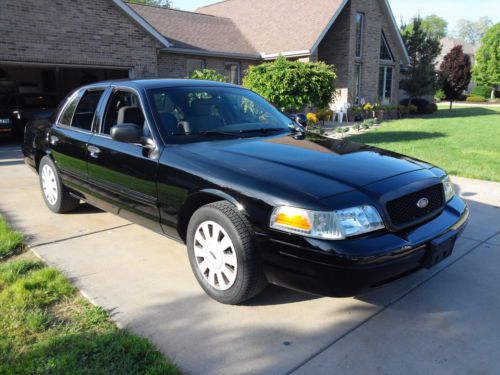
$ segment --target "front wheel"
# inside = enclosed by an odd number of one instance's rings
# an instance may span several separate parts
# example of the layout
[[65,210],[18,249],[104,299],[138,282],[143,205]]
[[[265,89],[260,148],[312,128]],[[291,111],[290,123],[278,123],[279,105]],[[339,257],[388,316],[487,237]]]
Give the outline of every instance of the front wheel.
[[244,216],[230,202],[220,201],[202,207],[194,213],[189,223],[187,233],[187,244],[190,263],[193,271],[198,282],[208,295],[219,302],[227,304],[238,304],[253,297],[262,291],[267,284],[260,260],[253,246],[250,225]]
[[58,173],[54,163],[48,155],[42,158],[39,167],[39,176],[42,193],[45,203],[50,210],[56,213],[65,213],[73,210],[78,207],[80,201],[77,199],[71,196],[63,184]]

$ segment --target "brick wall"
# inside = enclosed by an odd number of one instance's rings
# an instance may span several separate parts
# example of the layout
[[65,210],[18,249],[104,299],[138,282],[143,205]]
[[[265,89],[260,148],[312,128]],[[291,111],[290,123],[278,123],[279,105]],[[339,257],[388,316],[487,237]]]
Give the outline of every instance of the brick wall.
[[125,67],[132,68],[134,77],[157,77],[157,43],[109,0],[66,0],[62,1],[46,0],[0,0],[0,61],[31,62]]
[[[393,30],[392,22],[384,10],[382,0],[351,0],[341,13],[319,46],[319,59],[335,66],[337,71],[337,85],[342,101],[353,101],[355,92],[354,69],[355,62],[362,64],[361,84],[361,97],[368,101],[377,102],[378,96],[379,66],[384,65],[393,66],[392,94],[392,103],[397,104],[399,96],[399,89],[401,53],[397,36]],[[361,58],[355,58],[355,42],[356,38],[355,19],[357,12],[363,12],[365,18],[362,54]],[[395,60],[392,64],[380,61],[380,41],[382,28]]]
[[250,65],[254,65],[260,63],[256,61],[227,58],[205,57],[185,55],[168,53],[169,52],[162,52],[159,57],[158,68],[159,77],[164,78],[186,78],[187,74],[187,59],[200,59],[204,60],[206,69],[212,69],[222,74],[227,76],[226,64],[232,62],[232,63],[236,62],[240,63],[242,77]]

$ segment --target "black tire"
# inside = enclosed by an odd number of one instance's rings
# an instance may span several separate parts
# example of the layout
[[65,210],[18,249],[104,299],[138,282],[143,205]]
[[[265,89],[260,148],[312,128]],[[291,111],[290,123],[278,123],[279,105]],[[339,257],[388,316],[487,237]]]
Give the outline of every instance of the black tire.
[[[46,156],[41,159],[39,166],[39,178],[42,195],[47,206],[50,210],[56,213],[60,213],[60,214],[69,212],[77,208],[81,201],[77,199],[70,195],[67,189],[63,184],[60,177],[56,167],[50,156]],[[56,198],[55,202],[50,202],[44,192],[44,188],[42,180],[42,172],[44,168],[50,168],[53,173],[55,185],[57,188]]]
[[[199,284],[210,297],[224,304],[239,304],[257,295],[266,287],[267,283],[260,258],[254,248],[253,244],[251,227],[244,215],[237,210],[235,206],[226,201],[220,201],[203,206],[194,213],[190,220],[187,231],[187,247],[191,267]],[[237,261],[237,271],[233,286],[226,290],[218,290],[211,285],[198,266],[194,248],[196,231],[203,222],[212,221],[220,225],[228,235],[232,242]]]

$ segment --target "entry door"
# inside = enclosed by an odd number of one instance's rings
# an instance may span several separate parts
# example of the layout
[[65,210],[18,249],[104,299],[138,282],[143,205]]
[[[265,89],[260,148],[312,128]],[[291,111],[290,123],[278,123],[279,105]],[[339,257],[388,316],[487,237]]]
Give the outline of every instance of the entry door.
[[67,101],[66,105],[56,123],[50,130],[48,138],[51,154],[60,173],[61,177],[66,184],[81,190],[82,185],[87,179],[87,149],[88,141],[93,137],[91,133],[97,107],[105,89],[96,89],[94,90],[82,90],[76,93]]
[[381,66],[379,69],[379,99],[382,104],[387,105],[391,103],[392,95],[392,84],[393,68],[389,66]]
[[116,141],[110,138],[110,129],[115,125],[123,123],[133,123],[142,128],[145,137],[151,136],[138,95],[133,92],[122,90],[114,90],[106,107],[99,131],[90,140],[87,148],[89,161],[88,166],[89,181],[97,194],[97,198],[107,204],[106,208],[130,220],[141,224],[155,230],[161,231],[159,220],[159,210],[157,202],[157,195],[156,176],[158,163],[157,150],[136,144],[130,144]]

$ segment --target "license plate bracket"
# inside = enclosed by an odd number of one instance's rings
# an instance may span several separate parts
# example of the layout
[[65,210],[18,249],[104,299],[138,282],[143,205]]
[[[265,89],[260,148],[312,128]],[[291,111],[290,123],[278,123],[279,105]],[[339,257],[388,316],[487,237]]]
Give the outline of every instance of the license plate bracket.
[[427,268],[431,268],[445,259],[451,256],[458,235],[456,231],[452,230],[444,235],[432,240],[428,245],[426,255],[424,259],[423,266]]

